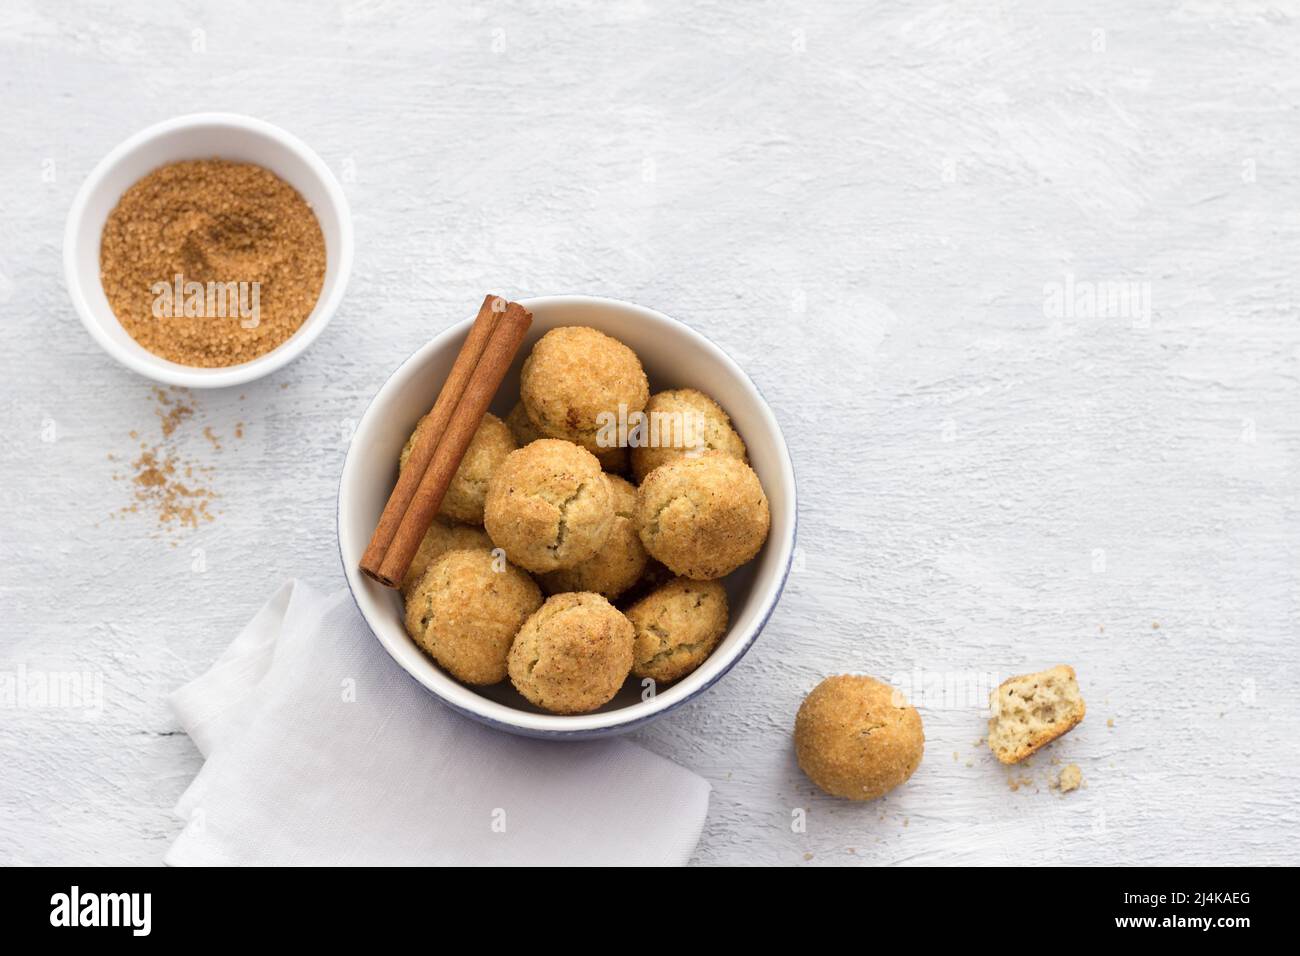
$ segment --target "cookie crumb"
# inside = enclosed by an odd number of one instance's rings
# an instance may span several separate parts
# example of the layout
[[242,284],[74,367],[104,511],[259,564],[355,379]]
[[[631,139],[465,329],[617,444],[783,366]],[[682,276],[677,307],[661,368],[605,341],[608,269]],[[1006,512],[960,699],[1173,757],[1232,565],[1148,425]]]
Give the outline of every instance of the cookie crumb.
[[1081,769],[1075,764],[1069,764],[1060,771],[1058,782],[1059,789],[1063,793],[1069,792],[1077,789],[1082,782],[1082,776]]

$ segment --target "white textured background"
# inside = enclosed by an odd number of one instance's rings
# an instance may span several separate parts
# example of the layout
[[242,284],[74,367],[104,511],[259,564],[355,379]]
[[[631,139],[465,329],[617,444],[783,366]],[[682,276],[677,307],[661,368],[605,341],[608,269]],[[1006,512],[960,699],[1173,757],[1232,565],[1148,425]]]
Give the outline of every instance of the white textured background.
[[[19,3],[0,11],[0,429],[0,669],[91,670],[105,680],[98,716],[38,707],[0,709],[0,862],[157,862],[178,828],[169,810],[200,764],[162,698],[208,665],[280,580],[294,574],[328,589],[340,585],[333,500],[348,429],[391,368],[443,326],[470,315],[483,293],[597,292],[652,305],[705,331],[752,373],[784,425],[801,485],[801,565],[768,629],[747,658],[707,696],[637,735],[640,742],[709,778],[715,789],[699,863],[1298,862],[1300,545],[1297,272],[1300,262],[1300,35],[1296,4],[1189,2],[867,4],[551,3],[527,12],[467,2],[434,13],[391,3]],[[150,386],[103,355],[77,322],[61,283],[61,228],[75,189],[107,149],[151,122],[206,108],[246,112],[285,126],[312,144],[345,182],[357,224],[357,267],[342,311],[308,355],[267,382],[197,397],[198,417],[173,437],[182,455],[214,466],[221,519],[193,534],[158,537],[148,515],[108,519],[129,497],[108,458],[158,434]],[[1031,782],[1015,791],[984,747],[975,706],[926,706],[927,757],[909,785],[877,804],[851,805],[819,797],[794,766],[788,732],[801,695],[826,673],[1004,675],[1061,661],[1075,664],[1090,707],[1086,722],[1022,774]],[[1048,316],[1045,285],[1076,281],[1146,283],[1153,315]],[[1081,764],[1088,788],[1064,797],[1047,789],[1051,755]],[[807,809],[807,833],[792,832],[793,809]],[[224,438],[219,453],[200,434],[204,423]]]

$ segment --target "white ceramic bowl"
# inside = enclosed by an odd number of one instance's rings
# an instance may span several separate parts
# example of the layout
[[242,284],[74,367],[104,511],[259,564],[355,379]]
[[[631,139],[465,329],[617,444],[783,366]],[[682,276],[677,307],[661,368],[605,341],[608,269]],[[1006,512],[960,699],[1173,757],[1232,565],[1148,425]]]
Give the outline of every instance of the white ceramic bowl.
[[362,575],[357,566],[395,481],[400,450],[421,415],[429,410],[473,320],[454,325],[411,356],[382,386],[358,424],[342,471],[338,504],[339,547],[346,576],[359,609],[380,642],[400,666],[452,708],[485,724],[526,736],[577,739],[626,732],[692,699],[722,677],[747,651],[774,610],[789,571],[796,538],[796,492],[794,474],[785,441],[770,408],[742,369],[706,337],[654,310],[609,299],[580,296],[555,296],[522,300],[535,317],[527,340],[492,407],[499,416],[506,415],[518,398],[518,371],[532,344],[548,330],[565,325],[593,326],[625,342],[641,357],[654,391],[692,385],[710,393],[731,416],[770,501],[771,535],[757,558],[725,579],[731,610],[730,628],[712,655],[693,674],[664,688],[650,700],[642,700],[640,684],[631,677],[613,700],[595,713],[571,716],[548,714],[531,705],[506,681],[489,688],[471,688],[456,682],[427,657],[405,633],[400,596]]
[[[213,388],[243,384],[282,367],[303,352],[328,324],[341,300],[352,268],[353,236],[349,207],[341,187],[324,162],[298,138],[266,122],[237,114],[204,113],[179,117],[142,130],[114,149],[95,167],[75,197],[67,220],[64,243],[65,280],[74,305],[86,329],[109,354],[126,367],[158,382],[195,388]],[[322,289],[314,310],[294,335],[271,352],[239,365],[221,368],[198,368],[169,361],[143,348],[125,331],[111,309],[101,286],[99,263],[100,239],[105,221],[125,190],[152,170],[171,161],[217,158],[253,163],[265,167],[294,187],[314,210],[324,235],[327,261]]]

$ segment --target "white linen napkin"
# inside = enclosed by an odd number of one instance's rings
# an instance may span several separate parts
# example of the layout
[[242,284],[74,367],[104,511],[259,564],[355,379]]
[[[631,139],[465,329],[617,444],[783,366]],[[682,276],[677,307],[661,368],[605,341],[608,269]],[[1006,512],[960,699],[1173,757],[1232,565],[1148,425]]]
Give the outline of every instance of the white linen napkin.
[[478,725],[445,707],[396,665],[372,636],[346,590],[327,596],[291,580],[261,609],[209,672],[174,692],[169,703],[207,761],[176,807],[186,827],[163,858],[168,865],[668,865],[685,863],[699,840],[711,786],[699,776],[624,740],[556,742],[519,738]]

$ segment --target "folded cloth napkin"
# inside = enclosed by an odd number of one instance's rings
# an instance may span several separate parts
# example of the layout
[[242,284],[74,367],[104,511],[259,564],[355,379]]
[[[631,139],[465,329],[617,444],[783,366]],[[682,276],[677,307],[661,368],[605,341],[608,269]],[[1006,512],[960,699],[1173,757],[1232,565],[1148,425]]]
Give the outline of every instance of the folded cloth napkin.
[[552,742],[519,738],[480,726],[443,706],[396,665],[372,636],[346,590],[327,597],[293,580],[281,587],[207,673],[172,694],[169,703],[207,761],[176,807],[186,827],[164,857],[169,865],[664,865],[685,863],[699,840],[711,788],[702,778],[627,741]]

